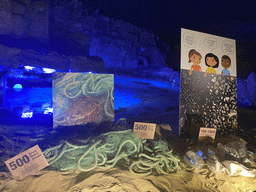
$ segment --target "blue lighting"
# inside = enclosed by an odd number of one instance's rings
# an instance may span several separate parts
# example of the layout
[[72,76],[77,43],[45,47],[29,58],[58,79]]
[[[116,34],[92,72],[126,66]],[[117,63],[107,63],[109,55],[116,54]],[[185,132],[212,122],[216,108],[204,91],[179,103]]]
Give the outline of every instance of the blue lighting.
[[20,84],[15,84],[13,87],[14,90],[18,92],[22,90],[22,85]]
[[24,66],[24,68],[28,71],[32,70],[36,67],[28,66]]
[[44,112],[44,114],[54,113],[53,112],[53,108],[51,108],[47,107]]
[[21,119],[22,118],[32,118],[33,114],[33,112],[26,112],[22,113]]
[[56,70],[54,69],[46,68],[42,68],[42,70],[45,71],[43,72],[48,74],[51,73],[56,72]]

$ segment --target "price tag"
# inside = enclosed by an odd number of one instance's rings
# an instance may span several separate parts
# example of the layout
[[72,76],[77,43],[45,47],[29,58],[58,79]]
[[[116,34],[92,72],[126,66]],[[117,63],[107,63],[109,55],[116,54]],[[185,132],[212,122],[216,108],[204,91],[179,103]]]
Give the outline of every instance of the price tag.
[[30,175],[32,175],[36,173],[49,165],[43,154],[38,145],[35,146],[10,159],[4,162],[15,179],[20,180]]
[[133,132],[139,133],[138,134],[138,136],[142,139],[154,139],[155,132],[156,128],[156,124],[149,123],[145,123],[135,122],[134,125]]
[[199,133],[198,141],[199,139],[199,141],[204,139],[208,136],[214,139],[213,140],[215,139],[217,129],[215,128],[205,128],[201,127]]

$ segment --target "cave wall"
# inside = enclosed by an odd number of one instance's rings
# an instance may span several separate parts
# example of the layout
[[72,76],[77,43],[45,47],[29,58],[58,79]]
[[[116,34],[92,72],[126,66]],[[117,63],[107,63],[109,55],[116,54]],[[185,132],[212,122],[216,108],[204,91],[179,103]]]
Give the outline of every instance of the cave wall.
[[39,39],[47,43],[49,35],[49,4],[45,1],[32,2],[29,0],[0,0],[0,35],[11,35],[17,38],[25,38],[30,37]]
[[77,56],[68,56],[62,55],[52,51],[47,53],[40,53],[30,49],[25,50],[23,49],[13,48],[2,45],[0,45],[0,63],[3,69],[6,70],[10,68],[15,69],[22,65],[26,65],[38,67],[53,68],[61,71],[84,72],[90,71],[102,73],[106,72],[106,68],[105,68],[103,60],[98,56],[91,56],[87,57]]
[[79,34],[81,40],[78,44],[81,46],[88,48],[88,54],[91,56],[100,56],[104,61],[106,68],[136,68],[141,59],[142,58],[146,58],[147,62],[143,62],[143,65],[151,68],[166,67],[164,52],[163,54],[157,45],[158,39],[157,35],[143,28],[143,29],[122,20],[115,20],[104,16],[99,13],[99,10],[96,10],[90,14],[82,9],[78,8],[83,6],[78,1],[78,5],[70,4],[65,6],[61,5],[55,5],[50,8],[50,40],[52,38],[69,35],[72,39],[74,34]]
[[[3,38],[11,36],[17,39],[17,45],[19,41],[25,46],[15,47],[16,39],[10,47],[7,42],[0,47],[2,53],[0,55],[0,61],[2,65],[13,67],[17,67],[23,65],[41,66],[65,70],[71,66],[76,70],[87,71],[87,67],[83,68],[81,64],[81,56],[85,60],[95,65],[102,66],[102,61],[106,68],[112,68],[133,69],[138,67],[155,68],[167,67],[164,54],[159,49],[157,45],[158,39],[157,35],[143,28],[143,29],[122,20],[114,20],[99,14],[99,10],[95,10],[90,13],[84,9],[80,1],[59,1],[45,0],[33,2],[32,0],[4,0],[0,2],[0,34]],[[33,41],[25,41],[29,38],[35,39],[48,44],[46,50],[38,44],[33,47]],[[95,59],[96,56],[103,60]],[[78,63],[79,67],[74,64]],[[25,44],[32,44],[27,46]]]

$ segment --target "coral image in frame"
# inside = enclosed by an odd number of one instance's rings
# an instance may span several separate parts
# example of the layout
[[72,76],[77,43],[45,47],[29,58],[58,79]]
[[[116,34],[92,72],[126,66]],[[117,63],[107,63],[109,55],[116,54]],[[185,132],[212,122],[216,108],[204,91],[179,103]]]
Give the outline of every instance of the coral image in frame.
[[58,72],[53,74],[53,127],[62,126],[84,125],[88,123],[99,123],[105,121],[114,121],[114,78],[113,74],[106,74],[84,73],[64,73]]

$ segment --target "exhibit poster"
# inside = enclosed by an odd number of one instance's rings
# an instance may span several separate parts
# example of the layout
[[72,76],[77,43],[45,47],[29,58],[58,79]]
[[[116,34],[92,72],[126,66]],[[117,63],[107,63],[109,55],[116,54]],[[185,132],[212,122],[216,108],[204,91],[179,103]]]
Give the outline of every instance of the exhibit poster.
[[75,73],[57,72],[53,74],[53,127],[61,126],[65,126],[84,125],[88,123],[99,123],[105,121],[114,121],[114,75],[112,74],[81,73]]
[[223,134],[229,132],[235,132],[237,128],[237,82],[236,59],[236,45],[235,40],[208,34],[185,29],[181,29],[181,66],[180,75],[181,79],[180,94],[180,107],[179,128],[180,134],[186,133],[187,136],[194,138],[198,137],[198,133],[201,127],[212,128],[216,128],[218,133]]

